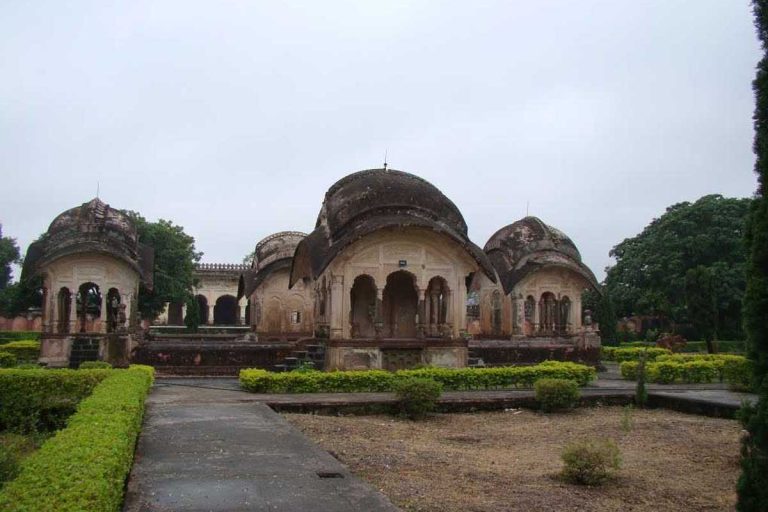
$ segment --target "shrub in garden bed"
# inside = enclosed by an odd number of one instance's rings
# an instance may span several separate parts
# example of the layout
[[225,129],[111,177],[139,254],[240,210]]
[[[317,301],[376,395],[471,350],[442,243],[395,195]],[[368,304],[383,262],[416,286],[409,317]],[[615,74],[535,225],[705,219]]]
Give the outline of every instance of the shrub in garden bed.
[[576,441],[566,446],[561,456],[564,463],[564,467],[561,474],[566,481],[582,485],[599,485],[611,476],[614,471],[618,470],[621,464],[620,452],[614,441],[607,439],[590,439],[581,441]]
[[[648,380],[657,383],[671,383],[675,382],[692,383],[725,382],[747,388],[751,383],[752,367],[750,360],[743,356],[724,354],[676,354],[657,357],[657,361],[648,363],[646,367]],[[621,376],[626,379],[635,380],[637,376],[637,361],[627,361],[620,364]]]
[[426,414],[435,410],[439,398],[442,392],[442,384],[431,379],[414,377],[409,377],[395,381],[394,388],[398,401],[398,406],[401,414],[409,418],[414,420],[423,418]]
[[87,369],[110,369],[113,367],[110,363],[103,361],[84,361],[79,365],[78,369],[82,370]]
[[39,341],[42,332],[34,331],[0,331],[0,345],[11,341],[28,340],[35,341]]
[[1,345],[0,346],[0,351],[13,354],[19,362],[35,362],[39,359],[40,345],[40,341],[24,340],[26,341],[14,341]]
[[578,402],[580,395],[577,383],[571,380],[563,379],[546,378],[537,380],[534,385],[536,399],[539,403],[542,410],[545,412],[574,408]]
[[549,361],[531,366],[451,369],[447,368],[426,368],[411,370],[404,370],[393,373],[381,370],[322,372],[318,371],[274,373],[258,369],[245,369],[240,371],[239,378],[241,387],[248,391],[262,393],[362,392],[378,392],[393,391],[395,383],[399,380],[413,377],[430,379],[442,384],[445,390],[499,389],[523,387],[532,387],[535,381],[544,378],[561,378],[575,381],[580,385],[585,385],[597,376],[594,368],[576,363]]
[[0,368],[8,368],[16,366],[17,363],[17,359],[15,355],[9,352],[0,351]]
[[34,369],[29,370],[3,369],[0,374],[0,429],[23,433],[27,432],[56,430],[63,427],[68,416],[73,413],[78,403],[92,392],[95,386],[110,375],[111,370],[56,370]]
[[664,348],[646,347],[602,347],[602,359],[605,361],[614,361],[618,362],[631,361],[636,361],[640,358],[642,354],[646,354],[646,361],[653,361],[659,356],[673,354],[670,350]]
[[45,442],[40,449],[25,459],[20,474],[0,491],[0,510],[12,512],[50,510],[61,512],[87,511],[118,511],[122,503],[125,480],[131,468],[136,440],[141,427],[144,409],[144,401],[152,384],[153,372],[151,367],[133,366],[126,370],[94,370],[76,371],[79,375],[93,371],[106,372],[107,376],[93,390],[92,394],[80,402],[74,415],[69,419],[67,427]]

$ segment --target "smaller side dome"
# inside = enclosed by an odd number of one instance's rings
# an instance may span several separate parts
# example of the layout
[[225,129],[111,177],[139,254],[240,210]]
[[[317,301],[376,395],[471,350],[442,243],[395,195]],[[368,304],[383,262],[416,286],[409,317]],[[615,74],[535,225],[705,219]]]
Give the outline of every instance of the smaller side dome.
[[484,252],[488,255],[501,280],[506,294],[510,293],[516,284],[530,273],[545,266],[556,266],[568,268],[583,276],[593,287],[597,288],[597,281],[591,270],[582,263],[581,256],[576,246],[571,239],[560,230],[545,223],[537,217],[528,216],[500,229],[490,237],[484,248]]
[[154,250],[138,242],[138,231],[134,222],[128,215],[117,209],[111,207],[97,197],[88,202],[63,212],[54,219],[46,233],[29,247],[22,272],[23,277],[37,274],[45,266],[58,259],[66,256],[88,252],[106,254],[121,260],[138,272],[145,286],[152,289],[153,279]]
[[241,274],[238,286],[238,298],[249,297],[268,276],[276,270],[283,268],[290,269],[295,250],[298,245],[307,235],[297,231],[282,231],[268,236],[257,243],[254,251],[254,255],[250,269]]

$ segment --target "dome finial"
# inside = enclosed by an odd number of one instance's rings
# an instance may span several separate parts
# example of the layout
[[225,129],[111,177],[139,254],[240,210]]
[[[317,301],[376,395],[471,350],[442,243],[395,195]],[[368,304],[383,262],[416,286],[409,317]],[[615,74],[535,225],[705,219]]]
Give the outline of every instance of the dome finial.
[[387,149],[385,149],[384,161],[383,166],[383,168],[386,172],[387,168]]

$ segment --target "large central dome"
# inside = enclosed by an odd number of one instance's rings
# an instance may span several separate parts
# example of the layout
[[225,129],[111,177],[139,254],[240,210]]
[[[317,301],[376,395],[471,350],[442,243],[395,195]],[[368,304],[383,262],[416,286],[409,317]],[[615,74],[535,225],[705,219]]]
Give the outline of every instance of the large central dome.
[[422,227],[444,234],[458,243],[475,259],[482,271],[495,281],[495,274],[487,256],[467,238],[467,226],[457,206],[433,185],[420,177],[402,171],[383,169],[370,169],[351,174],[337,181],[327,192],[317,220],[315,230],[300,243],[295,253],[291,277],[291,284],[302,278],[316,278],[340,251],[362,237],[379,229],[390,227]]
[[417,176],[397,170],[373,169],[353,173],[336,182],[326,193],[324,202],[315,227],[327,228],[327,233],[331,239],[339,238],[358,218],[371,215],[406,215],[441,224],[463,236],[467,236],[467,227],[462,215],[454,203],[432,184]]

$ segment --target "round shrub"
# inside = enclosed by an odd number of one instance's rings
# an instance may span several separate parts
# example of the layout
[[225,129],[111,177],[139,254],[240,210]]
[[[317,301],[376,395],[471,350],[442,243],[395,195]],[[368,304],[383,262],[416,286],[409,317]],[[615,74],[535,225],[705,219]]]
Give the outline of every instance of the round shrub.
[[113,367],[110,363],[103,361],[84,361],[79,365],[78,369],[110,369]]
[[548,378],[537,380],[534,385],[536,399],[539,403],[541,408],[544,412],[549,412],[557,410],[573,408],[578,402],[580,395],[577,383],[571,380],[563,379]]
[[15,355],[11,353],[7,352],[0,352],[0,368],[8,368],[13,367],[17,364],[17,359]]
[[566,446],[561,455],[564,465],[561,475],[565,480],[571,483],[582,485],[599,485],[612,475],[614,471],[619,469],[621,463],[620,452],[614,441],[609,439],[589,439],[571,443]]
[[428,413],[435,410],[438,400],[441,395],[443,387],[441,383],[429,379],[415,378],[404,378],[395,382],[394,386],[396,395],[398,399],[398,404],[401,414],[412,419],[419,419],[424,417]]

